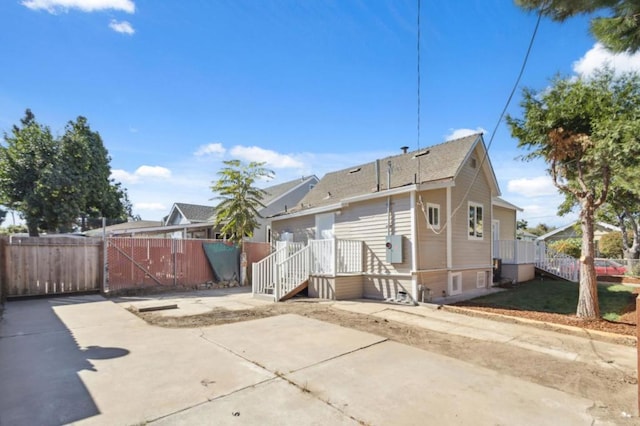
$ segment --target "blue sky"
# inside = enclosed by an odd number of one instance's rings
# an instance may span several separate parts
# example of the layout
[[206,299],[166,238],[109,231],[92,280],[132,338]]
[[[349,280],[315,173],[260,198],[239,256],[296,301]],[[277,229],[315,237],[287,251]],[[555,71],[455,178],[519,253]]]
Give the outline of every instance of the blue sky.
[[[471,131],[484,130],[487,144],[520,68],[536,19],[505,0],[421,1],[421,136],[417,137],[417,0],[201,0],[179,1],[137,0],[3,0],[0,4],[2,28],[0,32],[0,132],[8,132],[30,107],[40,122],[50,126],[54,134],[62,134],[66,122],[82,114],[101,135],[112,158],[113,176],[127,188],[136,213],[149,220],[160,220],[175,202],[214,204],[209,187],[223,159],[266,161],[277,177],[265,186],[312,174],[322,177],[324,173],[399,152],[401,146],[419,149]],[[576,18],[561,25],[547,20],[542,22],[520,87],[543,89],[554,74],[588,73],[607,61],[619,69],[640,69],[640,57],[607,54],[588,33],[587,18]],[[523,153],[502,122],[490,148],[490,155],[504,198],[526,210],[519,215],[530,223],[567,224],[574,216],[559,218],[554,214],[560,201],[541,163],[523,163],[516,158]],[[519,116],[520,89],[508,111]]]

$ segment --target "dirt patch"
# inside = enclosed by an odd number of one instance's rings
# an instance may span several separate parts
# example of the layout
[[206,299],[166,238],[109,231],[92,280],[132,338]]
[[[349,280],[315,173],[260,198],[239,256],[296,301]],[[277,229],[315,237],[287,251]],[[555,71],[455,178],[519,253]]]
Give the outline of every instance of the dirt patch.
[[267,305],[246,310],[234,311],[218,308],[206,314],[184,317],[168,317],[152,313],[137,314],[151,324],[167,327],[202,327],[256,319],[291,313],[378,335],[394,341],[455,358],[558,390],[597,401],[592,413],[602,419],[612,420],[617,424],[636,424],[637,418],[625,418],[622,413],[631,411],[636,415],[637,393],[637,377],[628,375],[613,364],[598,365],[564,360],[504,344],[482,341],[443,333],[367,315],[344,311],[319,302],[315,299],[298,299],[282,303]]

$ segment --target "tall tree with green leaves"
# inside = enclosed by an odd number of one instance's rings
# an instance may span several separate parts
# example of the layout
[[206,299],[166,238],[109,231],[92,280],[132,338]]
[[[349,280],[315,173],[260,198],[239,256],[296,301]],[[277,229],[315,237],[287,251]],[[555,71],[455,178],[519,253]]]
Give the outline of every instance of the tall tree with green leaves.
[[536,11],[557,21],[561,22],[573,16],[584,14],[591,14],[597,11],[609,12],[608,16],[596,16],[591,21],[591,32],[606,48],[614,52],[628,52],[633,53],[640,50],[640,2],[636,0],[515,0],[515,3],[526,10]]
[[11,134],[4,134],[5,144],[0,146],[0,203],[20,213],[26,222],[30,236],[38,236],[40,223],[47,210],[46,198],[51,192],[51,163],[57,152],[57,145],[49,128],[38,123],[33,113],[28,108],[18,126],[13,126]]
[[506,117],[513,136],[519,140],[519,147],[530,150],[525,159],[541,158],[547,163],[553,182],[565,197],[564,212],[572,206],[578,206],[582,238],[580,265],[580,281],[577,317],[590,319],[599,317],[596,275],[594,265],[594,228],[596,211],[606,201],[609,188],[616,171],[626,169],[637,163],[636,157],[640,154],[640,78],[635,74],[615,75],[609,68],[595,73],[591,78],[554,78],[551,86],[541,92],[525,89],[521,105],[524,112],[522,118]]
[[27,110],[20,126],[14,126],[11,135],[4,134],[5,145],[0,146],[0,203],[18,212],[26,220],[30,235],[37,236],[40,230],[66,232],[75,228],[76,221],[80,218],[82,231],[86,229],[86,218],[106,217],[111,218],[127,218],[128,199],[122,186],[110,179],[110,158],[98,133],[91,130],[85,117],[79,117],[66,126],[64,135],[59,139],[54,139],[48,127],[40,125],[31,111]]
[[71,121],[66,125],[65,133],[61,139],[59,153],[60,163],[64,165],[61,169],[64,184],[67,189],[67,203],[70,213],[66,218],[72,222],[79,218],[81,231],[87,230],[87,219],[94,219],[104,217],[111,219],[127,217],[126,194],[119,183],[113,182],[110,178],[111,171],[110,164],[110,158],[99,133],[91,129],[85,117],[79,116],[75,121]]
[[259,227],[258,219],[262,217],[258,211],[265,206],[262,202],[266,193],[255,186],[258,180],[273,178],[274,172],[264,167],[265,163],[261,162],[252,162],[245,164],[238,160],[227,160],[223,162],[225,166],[217,174],[219,180],[213,182],[211,190],[219,195],[211,199],[221,200],[215,208],[215,215],[214,226],[219,227],[221,232],[230,236],[231,241],[241,246],[245,236],[252,236],[255,229]]

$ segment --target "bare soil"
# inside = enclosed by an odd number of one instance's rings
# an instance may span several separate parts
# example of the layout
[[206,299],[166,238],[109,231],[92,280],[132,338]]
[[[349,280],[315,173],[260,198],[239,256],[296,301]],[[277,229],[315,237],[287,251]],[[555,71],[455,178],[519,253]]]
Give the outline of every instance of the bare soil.
[[[318,303],[317,299],[295,299],[290,301],[238,311],[232,311],[219,308],[205,314],[186,317],[166,317],[153,312],[137,314],[151,324],[166,327],[195,327],[212,326],[291,313],[382,336],[390,340],[458,359],[548,387],[593,400],[597,402],[592,409],[594,415],[615,424],[637,424],[637,377],[629,375],[617,368],[614,363],[602,365],[565,360],[509,345],[472,339],[438,332],[362,314],[358,314],[333,308],[329,304]],[[482,311],[513,315],[502,319],[506,321],[515,321],[512,316],[517,316],[581,327],[588,325],[582,322],[578,323],[567,317],[559,318],[553,314],[541,314],[489,309],[470,311],[466,308],[446,307],[445,309],[459,310],[470,314],[483,315]],[[602,324],[593,324],[596,329],[616,332],[617,328]],[[630,343],[628,338],[618,341]],[[610,336],[613,341],[617,340],[615,336]],[[624,325],[630,329],[635,327]]]

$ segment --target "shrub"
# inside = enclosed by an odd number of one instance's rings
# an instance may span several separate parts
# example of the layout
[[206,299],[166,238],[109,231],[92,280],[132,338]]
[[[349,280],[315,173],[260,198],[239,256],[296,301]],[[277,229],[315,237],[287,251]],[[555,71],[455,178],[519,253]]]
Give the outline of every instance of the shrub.
[[557,252],[571,256],[578,259],[581,255],[581,238],[571,238],[569,239],[561,240],[550,243],[548,247]]
[[622,232],[609,232],[601,237],[599,241],[598,248],[601,256],[612,259],[619,259],[624,257],[623,251]]

